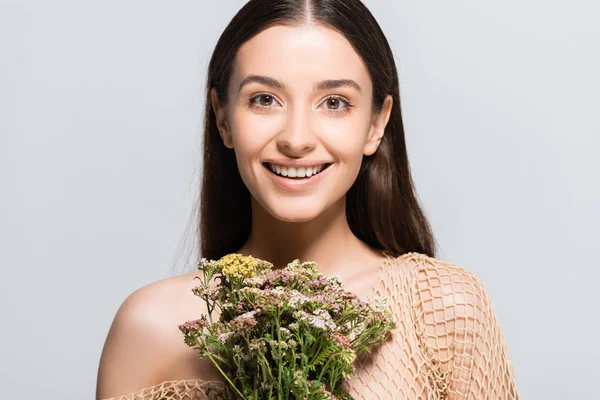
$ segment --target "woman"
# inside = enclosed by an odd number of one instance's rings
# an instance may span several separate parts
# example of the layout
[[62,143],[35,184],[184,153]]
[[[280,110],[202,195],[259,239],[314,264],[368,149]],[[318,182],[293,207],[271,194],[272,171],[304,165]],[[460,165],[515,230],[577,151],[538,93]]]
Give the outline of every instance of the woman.
[[[472,272],[434,258],[434,238],[413,190],[403,129],[397,71],[391,49],[375,19],[359,0],[251,0],[238,12],[219,39],[208,69],[200,233],[202,257],[217,259],[228,253],[240,253],[271,261],[277,268],[296,258],[317,262],[323,274],[341,276],[346,288],[365,300],[386,294],[398,325],[390,340],[357,362],[357,376],[345,383],[346,390],[357,399],[518,399],[512,365],[505,341],[485,289]],[[195,272],[147,285],[129,296],[118,311],[107,338],[99,368],[97,399],[203,399],[206,385],[221,378],[207,360],[198,361],[196,353],[185,344],[177,326],[206,312],[193,292]]]

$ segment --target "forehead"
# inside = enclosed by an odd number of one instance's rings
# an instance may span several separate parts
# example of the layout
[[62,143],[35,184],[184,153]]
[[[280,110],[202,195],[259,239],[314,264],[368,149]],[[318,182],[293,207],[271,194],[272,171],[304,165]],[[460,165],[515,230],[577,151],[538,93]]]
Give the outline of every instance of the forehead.
[[362,60],[345,37],[335,30],[321,25],[287,26],[276,25],[264,30],[243,44],[238,51],[232,78],[234,85],[249,75],[267,75],[278,79],[286,83],[290,89],[312,89],[315,82],[327,79],[353,79],[362,87],[365,94],[369,94],[371,89],[370,77]]

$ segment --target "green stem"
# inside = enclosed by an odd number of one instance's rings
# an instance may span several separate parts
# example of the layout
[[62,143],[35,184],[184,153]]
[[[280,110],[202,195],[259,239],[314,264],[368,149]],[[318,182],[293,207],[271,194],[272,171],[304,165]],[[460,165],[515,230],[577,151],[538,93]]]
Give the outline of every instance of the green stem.
[[[207,355],[216,367],[225,378],[240,396],[243,400],[246,400],[244,396],[233,383],[229,378],[225,372],[220,368],[218,364],[213,358],[211,355],[210,349],[209,351],[208,348],[206,353]],[[206,348],[204,341],[203,342],[203,346]]]
[[337,352],[330,355],[321,372],[318,378],[319,382],[321,379],[321,378],[326,371],[327,369],[327,367],[332,360],[334,360],[335,356],[336,356],[342,353],[341,352]]
[[[296,339],[300,345],[301,350],[301,354],[306,354],[305,350],[305,345],[301,335],[299,334],[295,335]],[[300,364],[300,368],[303,370],[305,369],[305,365],[304,358],[302,357],[299,359],[301,360]],[[294,355],[295,357],[295,352]]]
[[279,309],[277,315],[275,319],[277,332],[278,344],[278,357],[280,357],[278,368],[278,396],[279,400],[283,400],[281,390],[282,392],[282,366],[283,358],[281,352],[281,342],[280,331],[279,320],[280,316],[279,311]]
[[313,353],[316,355],[313,358],[309,363],[309,367],[313,365],[313,363],[317,358],[319,355],[320,354],[323,342],[321,339],[319,342],[319,346],[317,351]]
[[[214,304],[212,308],[209,300],[208,295],[202,297],[205,301],[207,305],[208,315],[211,326],[213,324],[212,315],[212,311],[214,308]],[[204,282],[204,286],[205,288],[209,287],[208,282],[212,279],[212,275],[207,277],[207,273],[203,269]]]

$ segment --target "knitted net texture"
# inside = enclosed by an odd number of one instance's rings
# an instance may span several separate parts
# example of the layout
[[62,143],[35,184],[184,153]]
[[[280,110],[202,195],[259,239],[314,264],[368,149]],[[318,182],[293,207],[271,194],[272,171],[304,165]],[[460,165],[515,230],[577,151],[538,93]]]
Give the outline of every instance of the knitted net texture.
[[[368,301],[375,296],[385,296],[398,325],[386,342],[374,347],[371,353],[362,354],[356,361],[356,376],[344,382],[344,389],[357,400],[424,399],[428,400],[489,399],[519,399],[513,366],[506,342],[488,294],[482,284],[473,273],[458,266],[420,253],[411,252],[395,257],[388,256],[380,268],[379,281]],[[223,383],[196,379],[169,381],[126,395],[104,400],[202,400],[213,399],[206,394],[207,387]]]

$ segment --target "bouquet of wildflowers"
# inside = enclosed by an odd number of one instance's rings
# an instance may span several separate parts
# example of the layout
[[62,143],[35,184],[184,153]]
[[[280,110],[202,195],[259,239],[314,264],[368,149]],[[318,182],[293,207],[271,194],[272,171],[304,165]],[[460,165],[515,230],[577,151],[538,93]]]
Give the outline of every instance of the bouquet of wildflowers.
[[[204,277],[194,277],[202,283],[193,289],[194,294],[202,298],[207,304],[208,316],[179,325],[187,345],[199,351],[199,358],[208,357],[226,380],[224,387],[212,387],[219,397],[224,399],[265,400],[303,399],[307,400],[354,399],[342,390],[343,379],[353,377],[354,371],[353,364],[358,354],[370,351],[371,346],[384,340],[396,324],[387,308],[386,297],[378,297],[368,304],[359,300],[355,295],[345,290],[339,277],[325,277],[319,273],[316,263],[295,260],[282,269],[273,269],[273,264],[253,257],[239,254],[229,254],[216,261],[203,258],[198,266]],[[212,313],[216,308],[220,313],[218,320],[214,321]]]

